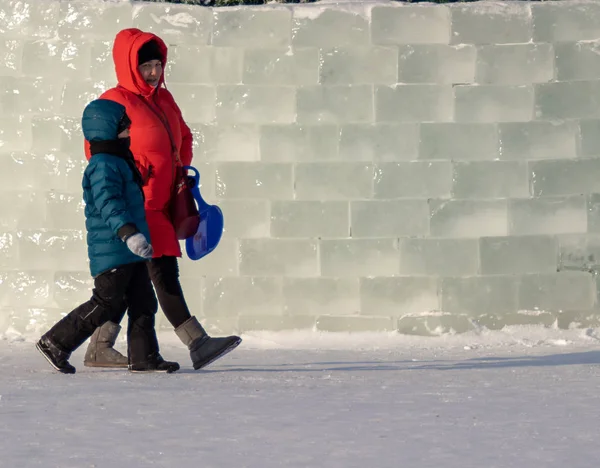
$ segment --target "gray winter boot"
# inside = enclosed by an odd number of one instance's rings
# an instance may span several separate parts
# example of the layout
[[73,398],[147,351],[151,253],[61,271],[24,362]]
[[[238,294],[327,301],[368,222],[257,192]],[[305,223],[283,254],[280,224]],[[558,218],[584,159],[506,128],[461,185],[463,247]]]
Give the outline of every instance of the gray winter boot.
[[91,337],[84,359],[84,365],[87,367],[127,368],[128,366],[128,361],[127,357],[123,355],[113,348],[117,337],[121,329],[119,325],[110,321],[97,328]]
[[180,339],[188,348],[190,352],[190,356],[195,370],[205,367],[216,360],[222,357],[237,347],[242,342],[241,338],[237,336],[219,337],[210,337],[203,328],[195,317],[193,316],[174,330]]

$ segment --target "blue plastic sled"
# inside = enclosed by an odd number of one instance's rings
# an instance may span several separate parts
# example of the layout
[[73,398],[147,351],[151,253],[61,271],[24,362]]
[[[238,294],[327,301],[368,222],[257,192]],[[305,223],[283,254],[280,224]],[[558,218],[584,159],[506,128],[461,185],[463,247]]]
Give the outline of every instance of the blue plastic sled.
[[186,239],[186,253],[191,260],[198,260],[212,252],[218,245],[222,236],[224,228],[224,218],[221,209],[215,205],[210,205],[205,202],[200,193],[200,175],[197,169],[191,166],[184,167],[188,172],[188,177],[194,181],[191,191],[196,202],[200,216],[200,223],[195,235]]

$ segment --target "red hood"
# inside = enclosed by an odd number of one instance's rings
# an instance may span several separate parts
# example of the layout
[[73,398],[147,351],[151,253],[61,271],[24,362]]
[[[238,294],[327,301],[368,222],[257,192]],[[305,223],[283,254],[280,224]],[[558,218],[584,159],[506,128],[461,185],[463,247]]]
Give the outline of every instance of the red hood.
[[138,70],[138,51],[145,43],[155,39],[163,55],[163,73],[159,81],[157,88],[161,86],[164,82],[164,71],[166,67],[168,49],[164,41],[157,36],[151,33],[145,32],[135,28],[121,30],[115,37],[113,48],[113,57],[118,83],[121,86],[131,92],[145,96],[151,95],[155,89],[144,81]]

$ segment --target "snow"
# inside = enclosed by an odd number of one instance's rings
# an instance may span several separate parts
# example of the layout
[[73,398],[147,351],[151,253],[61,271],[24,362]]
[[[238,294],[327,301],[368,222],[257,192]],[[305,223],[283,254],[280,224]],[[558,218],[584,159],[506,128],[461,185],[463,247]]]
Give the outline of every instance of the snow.
[[79,372],[71,377],[54,373],[33,347],[33,337],[5,337],[0,344],[0,467],[240,467],[413,468],[524,467],[589,468],[600,461],[600,400],[597,389],[600,385],[600,330],[560,330],[538,327],[516,327],[494,332],[489,331],[431,338],[384,334],[255,333],[245,336],[241,348],[201,372],[191,370],[186,351],[169,332],[160,334],[163,356],[179,359],[183,366],[179,374],[130,374],[123,370],[88,369],[81,365],[85,345],[71,358]]

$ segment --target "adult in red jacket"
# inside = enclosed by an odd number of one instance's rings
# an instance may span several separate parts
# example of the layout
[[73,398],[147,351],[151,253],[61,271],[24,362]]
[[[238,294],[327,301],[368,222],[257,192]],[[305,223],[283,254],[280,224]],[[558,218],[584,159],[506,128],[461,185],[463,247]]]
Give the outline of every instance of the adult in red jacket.
[[[124,105],[132,123],[130,128],[131,150],[144,181],[145,209],[154,255],[148,266],[149,271],[161,308],[184,344],[188,347],[194,368],[198,369],[207,365],[238,346],[242,339],[236,336],[219,338],[209,337],[196,318],[190,315],[180,284],[177,258],[182,256],[178,239],[169,216],[169,207],[174,190],[176,167],[190,165],[192,160],[192,135],[172,95],[164,86],[164,69],[166,65],[168,49],[164,42],[154,34],[133,28],[120,31],[116,36],[113,47],[113,55],[118,85],[102,94],[100,98],[110,99]],[[112,348],[120,329],[118,323],[108,322],[92,336],[84,361],[85,365],[96,367],[127,367],[127,359]],[[86,141],[86,157],[90,158],[89,145]],[[124,303],[123,316],[127,310]]]

